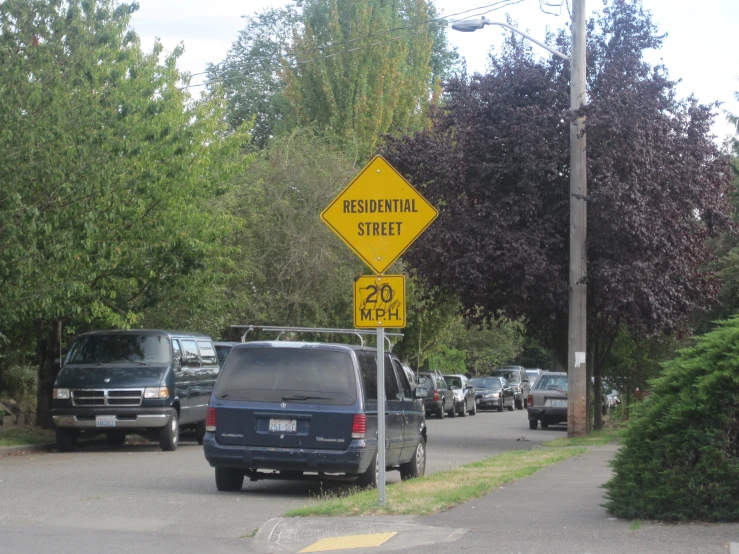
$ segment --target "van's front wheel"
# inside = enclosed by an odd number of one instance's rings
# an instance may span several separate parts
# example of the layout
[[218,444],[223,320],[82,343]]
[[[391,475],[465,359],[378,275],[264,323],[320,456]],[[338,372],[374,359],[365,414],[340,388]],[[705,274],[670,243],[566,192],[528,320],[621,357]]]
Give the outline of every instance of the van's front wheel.
[[160,446],[163,451],[173,451],[177,449],[179,438],[179,424],[177,411],[173,408],[171,411],[170,417],[166,425],[159,430],[159,440]]
[[424,439],[420,439],[413,456],[407,463],[400,465],[400,474],[402,480],[406,480],[421,477],[425,474],[426,456],[425,443]]
[[58,452],[69,452],[75,449],[77,439],[77,431],[73,429],[61,428],[57,428],[55,433],[56,435],[56,444]]

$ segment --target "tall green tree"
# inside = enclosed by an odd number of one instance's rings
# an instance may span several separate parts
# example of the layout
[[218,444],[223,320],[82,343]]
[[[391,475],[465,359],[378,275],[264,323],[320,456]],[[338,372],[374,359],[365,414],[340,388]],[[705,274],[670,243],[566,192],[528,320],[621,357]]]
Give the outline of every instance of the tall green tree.
[[225,89],[229,102],[228,118],[233,128],[254,119],[253,135],[256,145],[263,148],[270,139],[299,125],[311,124],[325,133],[339,138],[343,149],[354,158],[365,159],[383,133],[422,127],[426,120],[427,107],[438,96],[441,81],[458,67],[459,56],[447,41],[444,21],[440,21],[434,4],[429,0],[368,0],[361,2],[346,0],[298,0],[281,8],[269,9],[246,18],[246,25],[222,62],[208,67],[209,79]]
[[175,65],[179,48],[160,62],[163,47],[158,43],[146,54],[128,23],[137,5],[105,0],[8,0],[0,4],[0,288],[0,330],[17,325],[29,325],[36,336],[39,354],[38,423],[48,426],[52,387],[56,374],[54,359],[59,353],[63,324],[70,322],[93,322],[100,326],[134,326],[144,309],[164,300],[182,277],[218,263],[224,238],[231,230],[229,218],[213,213],[210,201],[220,194],[234,164],[240,163],[238,148],[242,138],[238,133],[225,137],[224,104],[218,97],[194,102],[182,88],[181,76]]

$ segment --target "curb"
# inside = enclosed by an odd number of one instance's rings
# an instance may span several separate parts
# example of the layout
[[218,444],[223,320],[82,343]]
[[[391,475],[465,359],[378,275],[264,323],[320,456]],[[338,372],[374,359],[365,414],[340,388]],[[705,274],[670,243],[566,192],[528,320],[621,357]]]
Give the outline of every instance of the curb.
[[56,447],[54,444],[48,443],[46,444],[33,444],[16,446],[8,447],[0,447],[0,456],[6,455],[27,453],[36,452],[43,452],[51,450]]

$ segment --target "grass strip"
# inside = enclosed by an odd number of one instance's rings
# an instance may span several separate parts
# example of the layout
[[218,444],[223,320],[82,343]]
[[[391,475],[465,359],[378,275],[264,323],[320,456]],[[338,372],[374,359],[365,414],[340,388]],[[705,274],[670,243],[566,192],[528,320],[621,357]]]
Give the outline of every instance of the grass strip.
[[626,428],[624,425],[619,427],[610,427],[595,431],[593,431],[585,437],[565,438],[561,438],[548,441],[542,442],[542,446],[559,448],[564,447],[592,447],[603,446],[617,439],[622,435]]
[[530,475],[542,468],[586,452],[588,448],[548,448],[532,450],[508,452],[450,470],[436,473],[421,478],[388,485],[386,491],[386,504],[383,508],[377,505],[377,490],[357,491],[341,497],[326,495],[313,499],[304,507],[288,511],[285,515],[289,517],[310,516],[347,516],[401,514],[428,515],[448,508],[471,499],[480,497],[504,484],[509,483]]
[[53,443],[55,440],[53,431],[35,427],[17,427],[0,431],[0,447],[22,446],[24,445]]

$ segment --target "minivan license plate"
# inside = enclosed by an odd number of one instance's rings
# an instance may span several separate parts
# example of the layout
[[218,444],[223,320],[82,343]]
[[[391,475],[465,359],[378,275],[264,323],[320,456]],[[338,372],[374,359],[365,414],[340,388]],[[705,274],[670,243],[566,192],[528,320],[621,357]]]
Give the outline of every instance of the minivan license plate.
[[113,416],[96,416],[96,427],[115,427],[116,423],[116,416],[112,415]]
[[269,419],[269,432],[282,433],[295,433],[297,429],[297,421],[293,419],[294,420],[282,419]]
[[567,400],[552,400],[552,407],[567,407]]

